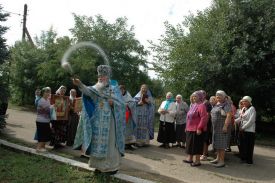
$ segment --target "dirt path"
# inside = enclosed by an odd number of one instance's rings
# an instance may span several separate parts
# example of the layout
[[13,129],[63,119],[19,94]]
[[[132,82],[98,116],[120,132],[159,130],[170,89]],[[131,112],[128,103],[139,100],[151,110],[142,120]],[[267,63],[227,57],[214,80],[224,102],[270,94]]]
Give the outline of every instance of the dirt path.
[[[125,157],[122,160],[122,164],[120,172],[130,175],[158,182],[166,183],[189,182],[209,182],[214,183],[225,182],[223,183],[232,182],[275,182],[275,176],[274,172],[275,168],[275,149],[266,147],[257,146],[255,147],[254,160],[255,164],[251,166],[244,164],[240,164],[238,158],[234,154],[237,150],[233,146],[233,152],[226,154],[226,168],[215,168],[207,161],[202,163],[203,165],[199,167],[190,167],[190,165],[182,163],[182,160],[185,159],[186,155],[183,149],[179,148],[162,149],[158,147],[158,144],[154,139],[149,147],[140,148],[134,151],[126,151]],[[27,111],[22,111],[10,109],[8,111],[9,115],[7,127],[3,132],[9,136],[24,140],[29,143],[36,143],[33,139],[35,128],[35,113]],[[72,154],[75,156],[80,156],[79,151],[72,150],[69,146],[61,150],[62,152]]]

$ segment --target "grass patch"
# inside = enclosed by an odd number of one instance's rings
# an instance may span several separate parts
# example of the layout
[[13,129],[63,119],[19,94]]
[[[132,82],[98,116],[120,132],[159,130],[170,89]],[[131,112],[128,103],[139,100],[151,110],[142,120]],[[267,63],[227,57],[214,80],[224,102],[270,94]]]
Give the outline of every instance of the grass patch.
[[107,182],[118,183],[122,183],[122,181],[106,175],[96,175],[91,172],[79,170],[77,168],[64,164],[58,162],[44,157],[33,155],[28,154],[20,152],[16,152],[6,148],[0,146],[0,178],[1,182],[17,183],[38,182],[43,183],[58,182],[63,183],[67,182],[78,183],[98,183]]

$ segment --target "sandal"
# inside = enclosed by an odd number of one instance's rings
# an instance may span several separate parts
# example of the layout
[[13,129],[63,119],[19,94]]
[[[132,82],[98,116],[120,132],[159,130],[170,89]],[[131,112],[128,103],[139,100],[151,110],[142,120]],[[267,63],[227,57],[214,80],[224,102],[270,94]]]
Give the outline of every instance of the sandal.
[[190,164],[194,162],[191,160],[183,160],[184,163],[189,163]]
[[193,167],[200,166],[201,166],[201,163],[191,163],[190,165]]

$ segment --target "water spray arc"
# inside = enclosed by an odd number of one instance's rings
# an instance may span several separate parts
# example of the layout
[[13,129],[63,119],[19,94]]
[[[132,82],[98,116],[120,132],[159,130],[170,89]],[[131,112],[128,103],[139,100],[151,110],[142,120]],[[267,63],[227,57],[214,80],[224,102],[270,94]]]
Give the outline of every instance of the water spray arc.
[[74,72],[71,66],[71,65],[68,60],[69,60],[70,55],[76,50],[83,47],[89,47],[94,49],[102,56],[104,60],[104,64],[110,66],[108,58],[104,51],[96,44],[92,42],[87,41],[85,42],[80,42],[72,46],[68,49],[66,51],[63,56],[61,61],[61,65],[65,70],[69,72],[72,77],[74,74]]

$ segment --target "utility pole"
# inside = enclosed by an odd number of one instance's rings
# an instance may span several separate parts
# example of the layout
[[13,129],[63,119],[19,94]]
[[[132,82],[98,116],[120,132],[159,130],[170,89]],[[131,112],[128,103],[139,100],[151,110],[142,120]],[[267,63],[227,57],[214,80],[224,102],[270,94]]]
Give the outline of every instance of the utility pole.
[[24,7],[23,22],[22,38],[22,41],[25,41],[26,31],[26,27],[27,13],[27,4],[25,4]]
[[34,44],[30,35],[26,26],[27,16],[27,4],[25,4],[24,7],[23,22],[22,38],[22,41],[25,41],[26,35],[27,33],[27,36],[31,44],[34,46]]

